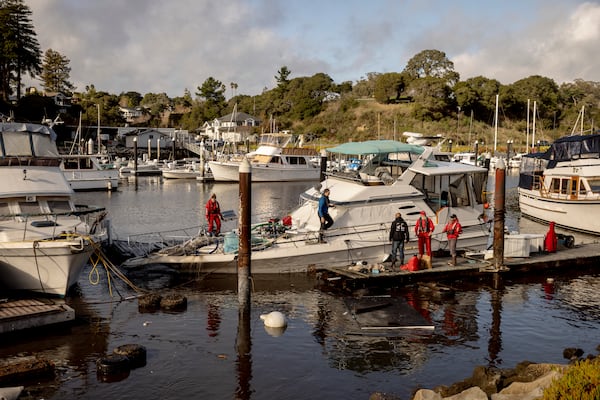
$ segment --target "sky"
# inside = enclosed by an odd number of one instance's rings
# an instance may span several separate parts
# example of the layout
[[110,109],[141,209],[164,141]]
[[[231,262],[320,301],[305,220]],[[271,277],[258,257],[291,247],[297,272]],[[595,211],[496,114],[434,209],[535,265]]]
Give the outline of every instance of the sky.
[[[575,80],[600,81],[600,1],[559,0],[298,0],[24,0],[32,12],[32,20],[42,52],[51,49],[70,59],[70,80],[79,92],[89,85],[112,94],[133,91],[141,93],[165,93],[170,97],[182,96],[187,88],[193,94],[210,76],[226,85],[226,98],[237,94],[256,95],[276,86],[275,76],[283,65],[291,71],[290,79],[322,73],[328,74],[335,83],[365,79],[368,73],[401,72],[412,57],[423,50],[434,49],[445,53],[462,80],[477,76],[495,79],[506,85],[535,74],[550,78],[558,84]],[[31,84],[41,87],[41,83],[35,79]],[[231,82],[238,85],[234,92]]]

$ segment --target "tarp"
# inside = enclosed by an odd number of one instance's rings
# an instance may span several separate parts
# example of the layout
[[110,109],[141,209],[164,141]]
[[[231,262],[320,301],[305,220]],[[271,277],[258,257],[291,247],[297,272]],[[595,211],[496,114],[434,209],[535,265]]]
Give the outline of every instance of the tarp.
[[392,140],[370,140],[372,141],[356,142],[348,142],[335,147],[326,149],[327,153],[335,153],[353,155],[362,155],[386,153],[396,153],[407,152],[415,154],[422,154],[424,150],[422,146],[414,145],[409,144]]

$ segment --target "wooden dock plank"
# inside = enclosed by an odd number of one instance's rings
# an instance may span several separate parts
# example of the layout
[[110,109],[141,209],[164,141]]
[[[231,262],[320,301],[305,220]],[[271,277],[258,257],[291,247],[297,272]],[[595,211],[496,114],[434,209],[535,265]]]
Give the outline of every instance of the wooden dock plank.
[[0,334],[26,329],[69,321],[75,319],[75,313],[73,309],[64,303],[64,300],[34,299],[22,299],[7,301],[0,303]]

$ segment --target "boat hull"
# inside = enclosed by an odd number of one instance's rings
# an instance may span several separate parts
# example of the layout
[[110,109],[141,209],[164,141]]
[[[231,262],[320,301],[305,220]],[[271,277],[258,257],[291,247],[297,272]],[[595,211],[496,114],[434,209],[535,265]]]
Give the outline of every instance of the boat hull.
[[72,286],[76,283],[88,260],[93,250],[92,243],[82,240],[27,242],[10,242],[0,243],[0,284],[5,288],[11,290],[28,291],[64,297]]
[[[389,228],[385,227],[379,230],[354,234],[325,236],[326,243],[318,243],[318,232],[313,232],[288,240],[278,240],[259,250],[252,250],[250,260],[252,274],[276,274],[307,273],[321,267],[342,267],[365,261],[370,265],[380,263],[391,253],[391,243],[388,239]],[[124,265],[131,267],[152,264],[175,264],[177,269],[186,272],[233,274],[238,273],[237,254],[223,252],[221,246],[209,245],[189,255],[169,255],[164,252],[137,259],[128,260]],[[488,241],[487,227],[483,225],[466,228],[458,243],[458,249],[483,249]],[[432,236],[432,251],[448,249],[446,235],[441,233]],[[419,250],[415,239],[405,245],[405,262]]]
[[[253,182],[273,182],[296,181],[303,181],[318,180],[320,177],[320,169],[312,165],[302,165],[297,167],[293,166],[265,165],[261,164],[259,165],[251,165],[251,177]],[[239,181],[239,170],[240,162],[235,162],[210,161],[209,164],[215,181],[225,181],[234,182]]]
[[557,226],[577,231],[600,235],[600,219],[591,217],[600,209],[600,200],[591,200],[587,201],[575,200],[574,201],[543,197],[536,191],[519,188],[519,205],[522,214],[528,217],[545,222],[554,222]]

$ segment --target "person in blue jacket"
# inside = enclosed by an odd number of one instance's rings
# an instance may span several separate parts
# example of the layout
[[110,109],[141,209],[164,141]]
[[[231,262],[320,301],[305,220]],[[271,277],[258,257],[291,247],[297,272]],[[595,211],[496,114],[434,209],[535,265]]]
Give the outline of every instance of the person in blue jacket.
[[318,215],[320,220],[319,243],[326,243],[323,238],[323,232],[333,225],[333,220],[329,213],[329,207],[336,207],[332,204],[331,204],[329,199],[330,191],[329,189],[325,189],[319,201],[318,210]]

